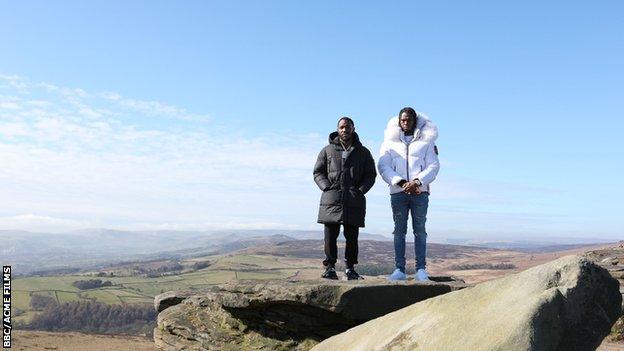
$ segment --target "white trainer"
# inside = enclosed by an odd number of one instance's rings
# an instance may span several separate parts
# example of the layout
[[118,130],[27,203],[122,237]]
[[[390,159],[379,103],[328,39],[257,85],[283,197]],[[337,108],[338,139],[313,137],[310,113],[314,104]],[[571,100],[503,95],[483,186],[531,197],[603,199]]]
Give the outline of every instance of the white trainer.
[[418,281],[430,281],[427,273],[425,269],[418,269],[415,275],[415,279]]
[[394,270],[394,271],[387,279],[391,281],[407,280],[407,275],[398,268]]

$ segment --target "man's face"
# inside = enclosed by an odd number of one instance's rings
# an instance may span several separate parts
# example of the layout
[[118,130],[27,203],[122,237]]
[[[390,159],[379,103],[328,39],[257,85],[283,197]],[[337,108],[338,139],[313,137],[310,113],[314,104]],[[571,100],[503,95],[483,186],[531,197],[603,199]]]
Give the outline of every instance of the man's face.
[[401,128],[404,132],[410,131],[413,129],[414,125],[414,119],[409,117],[407,113],[403,112],[399,118],[399,124]]
[[339,134],[341,141],[345,142],[351,140],[352,135],[354,131],[354,126],[349,123],[348,121],[343,119],[339,122],[337,130]]

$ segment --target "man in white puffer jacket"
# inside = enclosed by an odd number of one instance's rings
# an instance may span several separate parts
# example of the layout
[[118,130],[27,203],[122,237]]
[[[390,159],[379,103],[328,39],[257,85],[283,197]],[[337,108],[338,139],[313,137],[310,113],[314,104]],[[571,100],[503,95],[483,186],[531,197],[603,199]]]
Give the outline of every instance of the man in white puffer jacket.
[[434,143],[438,136],[437,127],[424,115],[416,112],[410,106],[401,110],[398,117],[391,118],[384,133],[384,141],[381,146],[378,170],[384,181],[389,185],[394,223],[395,271],[387,278],[391,280],[405,280],[405,238],[407,231],[408,214],[411,213],[413,231],[415,239],[416,273],[415,278],[420,281],[428,281],[428,275],[426,271],[426,241],[427,235],[425,226],[430,188],[430,184],[436,178],[439,168],[439,164],[437,147]]

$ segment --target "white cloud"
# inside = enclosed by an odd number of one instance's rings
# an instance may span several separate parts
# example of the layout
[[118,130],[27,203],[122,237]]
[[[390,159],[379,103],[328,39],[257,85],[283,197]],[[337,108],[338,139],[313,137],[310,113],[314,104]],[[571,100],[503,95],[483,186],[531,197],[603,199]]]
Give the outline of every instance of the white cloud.
[[0,135],[7,138],[13,138],[19,136],[25,136],[29,135],[28,126],[24,123],[20,123],[8,122],[6,123],[0,124]]
[[232,219],[225,221],[187,223],[181,222],[132,222],[120,224],[109,223],[105,223],[97,221],[78,220],[48,216],[43,216],[32,214],[23,214],[21,215],[0,217],[0,229],[5,230],[23,230],[37,232],[68,232],[83,229],[106,227],[110,229],[129,230],[179,230],[184,231],[199,230],[223,230],[270,229],[293,230],[309,229],[309,227],[304,227],[297,225],[263,221],[249,221],[242,219]]
[[20,106],[14,102],[3,101],[5,102],[0,101],[0,109],[11,110],[19,110],[20,108]]
[[168,116],[173,118],[177,118],[182,120],[206,122],[210,120],[210,116],[190,113],[185,109],[156,101],[145,101],[122,97],[121,95],[111,92],[105,92],[95,95],[98,97],[107,100],[111,103],[123,108],[141,113],[147,116]]
[[[279,223],[281,222],[264,222],[260,221],[256,222],[234,220],[232,221],[210,222],[188,223],[137,223],[125,224],[118,229],[131,230],[178,230],[182,231],[203,230],[258,230],[269,229],[292,230],[296,230],[309,229],[298,225]],[[115,229],[114,225],[112,228]]]
[[[0,181],[0,198],[8,200],[0,203],[0,212],[8,215],[0,227],[19,225],[22,229],[48,225],[55,227],[93,226],[95,222],[107,226],[192,228],[205,229],[209,226],[221,228],[288,228],[299,225],[301,207],[295,206],[292,201],[304,197],[312,211],[316,205],[317,195],[311,179],[311,168],[322,139],[317,136],[301,135],[256,135],[252,137],[224,133],[222,127],[207,123],[204,114],[193,114],[184,109],[156,102],[128,99],[114,93],[92,93],[79,89],[68,89],[45,83],[29,83],[25,78],[1,76],[0,81],[0,94],[17,106],[0,106]],[[174,118],[177,122],[171,128],[155,122],[154,117]],[[52,218],[63,218],[70,222],[53,222]],[[204,124],[197,128],[198,121]]]
[[51,217],[47,216],[41,216],[33,214],[23,214],[23,215],[0,217],[0,229],[16,229],[40,232],[49,232],[47,231],[58,232],[67,231],[85,228],[96,227],[96,223]]
[[[46,83],[32,83],[20,77],[0,75],[0,181],[0,229],[58,230],[103,226],[120,229],[225,229],[266,228],[299,229],[317,228],[316,219],[320,193],[313,182],[311,172],[318,151],[326,144],[326,137],[315,134],[290,133],[234,134],[225,126],[207,118],[205,113],[194,113],[182,108],[158,102],[132,99],[113,92],[94,93],[83,90],[60,87]],[[454,177],[443,170],[433,187],[431,228],[479,230],[494,225],[498,227],[522,227],[534,217],[527,209],[540,214],[539,195],[550,190]],[[379,177],[378,182],[368,196],[367,231],[391,232],[392,223],[387,188]],[[378,149],[378,143],[366,142],[373,151]],[[548,209],[550,217],[558,212]]]

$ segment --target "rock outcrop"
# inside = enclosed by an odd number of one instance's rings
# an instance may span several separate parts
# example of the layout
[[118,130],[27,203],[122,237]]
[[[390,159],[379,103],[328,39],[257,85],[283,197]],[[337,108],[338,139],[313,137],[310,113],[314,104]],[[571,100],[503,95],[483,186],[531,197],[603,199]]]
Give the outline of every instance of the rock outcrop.
[[[585,256],[604,268],[619,282],[620,292],[624,299],[624,241],[620,241],[618,246],[595,250],[590,251],[585,254]],[[621,348],[624,350],[624,302],[622,306],[623,313],[612,328],[608,341],[623,343]]]
[[155,306],[159,313],[154,335],[157,348],[161,350],[308,350],[320,341],[349,329],[355,326],[417,302],[466,287],[462,282],[452,281],[425,283],[420,284],[409,282],[389,283],[383,279],[368,279],[364,281],[347,282],[343,281],[273,282],[256,282],[225,284],[206,291],[164,293],[156,297]]
[[552,262],[509,276],[480,284],[474,287],[450,293],[418,303],[355,327],[344,333],[332,337],[315,346],[312,350],[471,350],[595,350],[620,315],[622,299],[617,282],[607,271],[588,259],[575,256],[568,256]]

